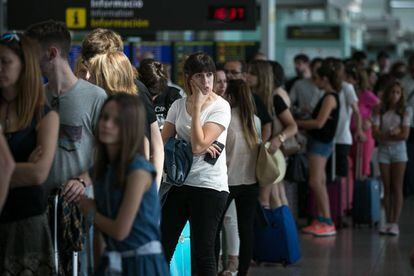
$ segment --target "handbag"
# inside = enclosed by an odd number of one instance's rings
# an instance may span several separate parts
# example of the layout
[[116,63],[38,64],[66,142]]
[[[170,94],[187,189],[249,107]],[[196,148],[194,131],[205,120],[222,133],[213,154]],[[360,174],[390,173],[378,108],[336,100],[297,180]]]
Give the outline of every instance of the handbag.
[[177,139],[171,136],[167,141],[164,147],[165,155],[164,164],[164,168],[166,175],[165,182],[176,186],[182,186],[184,183],[190,171],[192,165],[193,159],[193,155],[192,151],[191,144],[186,141],[182,139]]
[[298,153],[293,155],[289,158],[288,163],[286,174],[286,178],[288,181],[298,183],[307,182],[308,178],[308,160],[305,154],[301,153]]
[[260,185],[270,185],[274,183],[275,183],[276,179],[279,177],[280,173],[279,169],[272,156],[268,151],[267,148],[264,143],[263,143],[259,145],[259,149],[258,158],[256,164],[256,177]]

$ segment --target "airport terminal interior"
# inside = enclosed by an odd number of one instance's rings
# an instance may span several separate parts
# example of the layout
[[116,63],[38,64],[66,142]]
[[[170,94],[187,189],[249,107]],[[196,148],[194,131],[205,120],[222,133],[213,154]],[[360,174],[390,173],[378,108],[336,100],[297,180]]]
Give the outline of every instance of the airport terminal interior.
[[0,275],[52,275],[233,276],[237,275],[266,276],[406,276],[414,274],[414,0],[29,0],[2,0],[0,8]]

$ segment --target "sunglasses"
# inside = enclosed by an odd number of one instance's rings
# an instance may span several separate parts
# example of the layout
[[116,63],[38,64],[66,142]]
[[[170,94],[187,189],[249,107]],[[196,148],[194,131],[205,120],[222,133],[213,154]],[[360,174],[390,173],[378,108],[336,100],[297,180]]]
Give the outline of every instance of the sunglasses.
[[18,33],[14,32],[8,32],[10,33],[6,33],[1,36],[0,40],[6,42],[14,42],[12,41],[20,43],[20,38]]

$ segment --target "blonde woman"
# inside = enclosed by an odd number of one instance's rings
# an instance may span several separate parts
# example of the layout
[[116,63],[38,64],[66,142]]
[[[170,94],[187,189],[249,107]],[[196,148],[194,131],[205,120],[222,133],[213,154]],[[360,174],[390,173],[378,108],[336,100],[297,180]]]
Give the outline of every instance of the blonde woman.
[[[156,168],[157,174],[157,185],[160,186],[161,177],[161,173],[163,169],[164,159],[164,151],[162,139],[153,105],[152,105],[148,90],[142,82],[141,83],[136,77],[133,81],[138,88],[138,95],[144,103],[147,118],[146,122],[147,126],[146,129],[145,140],[149,139],[151,145],[150,150],[150,160]],[[82,57],[87,64],[94,57],[98,55],[106,54],[115,52],[119,52],[123,54],[124,45],[123,44],[122,37],[117,33],[109,29],[98,28],[93,30],[86,35],[82,43],[82,52],[81,50]]]
[[[280,133],[272,133],[269,150],[272,154],[278,150],[285,140],[295,135],[297,131],[297,127],[292,115],[284,99],[278,93],[274,93],[274,77],[271,64],[269,62],[261,60],[255,60],[248,65],[247,82],[254,93],[258,95],[264,103],[268,112],[279,119],[284,127]],[[282,204],[279,186],[267,185],[260,188],[260,194],[259,198],[261,205],[265,208],[276,208],[281,206]],[[269,183],[261,183],[265,185]]]
[[[88,81],[104,89],[109,96],[120,92],[130,94],[137,95],[138,91],[134,81],[137,76],[137,72],[130,62],[127,56],[122,52],[116,51],[97,55],[90,59],[87,64],[89,76]],[[147,124],[146,131],[146,137],[144,140],[144,149],[145,155],[149,160],[149,141],[147,137],[149,136],[149,127]]]

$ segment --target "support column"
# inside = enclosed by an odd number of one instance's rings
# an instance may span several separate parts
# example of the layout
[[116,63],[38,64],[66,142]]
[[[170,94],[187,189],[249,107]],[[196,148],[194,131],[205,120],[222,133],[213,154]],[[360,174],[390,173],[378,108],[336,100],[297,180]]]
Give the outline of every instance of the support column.
[[269,60],[274,60],[276,55],[276,0],[261,0],[261,10],[260,8],[261,14],[261,51],[267,56]]

